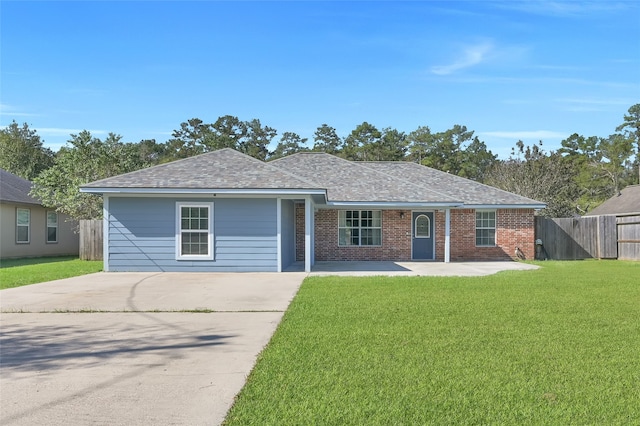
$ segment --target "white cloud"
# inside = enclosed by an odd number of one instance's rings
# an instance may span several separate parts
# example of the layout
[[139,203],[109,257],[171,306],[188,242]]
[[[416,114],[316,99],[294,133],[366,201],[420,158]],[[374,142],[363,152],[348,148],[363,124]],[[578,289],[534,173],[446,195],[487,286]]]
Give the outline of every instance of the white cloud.
[[604,13],[613,13],[628,10],[635,7],[632,2],[622,1],[587,1],[545,0],[536,0],[534,1],[517,1],[497,2],[492,4],[496,7],[534,14],[541,15],[561,17],[578,17],[592,15],[600,15]]
[[487,56],[493,51],[493,45],[490,43],[482,43],[464,48],[459,57],[455,61],[448,65],[434,66],[431,68],[431,72],[438,75],[449,75],[459,70],[471,67],[479,64],[486,60]]
[[0,114],[3,118],[7,118],[12,119],[16,117],[30,117],[37,116],[37,114],[21,112],[18,107],[11,105],[0,103]]

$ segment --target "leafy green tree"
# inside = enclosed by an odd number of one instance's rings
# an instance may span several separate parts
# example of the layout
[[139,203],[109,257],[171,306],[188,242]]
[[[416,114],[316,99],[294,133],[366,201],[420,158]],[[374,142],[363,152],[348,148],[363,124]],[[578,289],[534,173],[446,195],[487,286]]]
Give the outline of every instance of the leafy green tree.
[[576,173],[574,178],[580,190],[580,196],[576,203],[576,209],[579,213],[584,214],[605,200],[617,193],[625,186],[633,180],[633,169],[630,158],[633,154],[633,140],[628,137],[630,133],[624,134],[617,133],[606,138],[593,136],[587,137],[575,134],[562,141],[562,147],[558,152],[563,155],[562,161],[571,163]]
[[473,138],[470,144],[465,147],[462,152],[462,162],[458,175],[470,179],[480,182],[483,182],[487,171],[494,165],[497,160],[497,155],[495,155],[489,150],[484,142],[479,140],[477,136]]
[[574,179],[575,172],[571,162],[562,161],[562,155],[558,152],[546,153],[542,148],[541,144],[526,147],[522,141],[518,141],[509,159],[497,162],[487,173],[485,181],[489,185],[546,203],[548,207],[541,211],[541,215],[551,217],[569,217],[575,214],[574,204],[580,194],[579,189]]
[[640,104],[635,104],[629,108],[628,115],[624,115],[624,122],[616,128],[616,132],[624,131],[628,138],[635,142],[636,146],[636,168],[638,171],[638,183],[640,183]]
[[372,158],[375,154],[381,142],[382,134],[376,127],[366,122],[359,125],[345,138],[341,153],[343,157],[349,160],[362,161],[374,160],[376,158]]
[[163,143],[157,143],[155,139],[143,139],[138,144],[134,145],[138,152],[139,159],[143,164],[156,165],[166,161],[167,145]]
[[247,134],[238,144],[237,149],[241,152],[258,159],[262,161],[265,161],[269,153],[268,148],[269,145],[277,133],[276,129],[266,126],[262,126],[258,119],[254,119],[245,123],[247,127]]
[[40,137],[35,130],[30,129],[26,122],[20,127],[14,120],[12,123],[0,131],[0,168],[28,180],[32,180],[40,173],[53,165],[53,161],[54,153],[49,149],[44,147]]
[[602,160],[602,156],[599,148],[600,138],[595,136],[585,137],[575,133],[561,142],[562,147],[558,152],[563,156],[562,161],[569,163],[576,172],[574,176],[575,181],[580,190],[580,195],[576,202],[576,211],[582,215],[593,208],[609,197],[610,191],[608,179],[597,169]]
[[408,160],[416,162],[440,170],[478,181],[483,181],[486,171],[493,166],[497,158],[478,137],[473,136],[474,131],[469,131],[466,126],[454,125],[452,129],[433,134],[427,125],[420,127],[408,135],[409,148]]
[[167,146],[165,158],[169,161],[186,158],[206,152],[206,147],[210,144],[213,137],[210,125],[197,118],[193,118],[180,124],[180,128],[172,132],[172,138],[167,141],[166,146]]
[[213,137],[208,148],[210,150],[214,150],[226,148],[238,149],[240,142],[247,137],[248,130],[246,122],[240,121],[237,117],[229,115],[219,117],[211,126],[212,131],[213,129]]
[[310,150],[304,145],[306,145],[308,138],[301,138],[298,134],[291,132],[284,132],[275,150],[269,154],[269,160],[280,158],[300,152],[306,151]]
[[340,153],[340,149],[342,142],[341,138],[336,134],[336,129],[323,123],[314,133],[314,142],[313,151],[323,152],[336,155]]
[[381,161],[403,161],[406,155],[408,146],[406,134],[395,129],[389,127],[382,130],[381,138],[374,144],[369,147],[369,153],[368,157],[372,160]]
[[428,126],[421,126],[407,135],[408,149],[408,160],[421,164],[423,160],[434,145],[434,136]]
[[614,195],[619,193],[621,188],[626,186],[625,178],[629,173],[628,162],[633,153],[633,140],[622,134],[615,134],[600,140],[599,148],[604,160],[599,163],[599,167],[609,179],[611,184],[611,190],[610,195]]
[[94,137],[87,131],[83,131],[76,135],[72,134],[67,146],[62,147],[56,156],[54,165],[40,174],[34,181],[32,195],[41,200],[44,205],[57,211],[68,215],[74,219],[97,219],[102,217],[102,197],[93,194],[79,193],[79,187],[84,184],[101,179],[137,170],[147,165],[141,160],[137,144],[121,143],[121,136],[110,133],[104,142]]
[[466,126],[455,125],[452,129],[435,134],[433,139],[421,164],[440,170],[458,175],[462,169],[462,166],[465,159],[463,154],[464,144],[471,140],[473,136],[473,131],[468,131]]

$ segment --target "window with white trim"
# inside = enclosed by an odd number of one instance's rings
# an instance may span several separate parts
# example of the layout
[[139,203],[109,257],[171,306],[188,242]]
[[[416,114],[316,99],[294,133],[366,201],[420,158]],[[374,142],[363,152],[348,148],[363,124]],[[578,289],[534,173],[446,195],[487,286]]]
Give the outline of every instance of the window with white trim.
[[16,210],[16,243],[26,244],[30,242],[30,209],[18,208]]
[[46,216],[46,243],[58,243],[58,216],[57,212],[53,211],[47,211]]
[[496,245],[496,212],[492,210],[493,211],[476,211],[476,246],[483,247],[491,247]]
[[381,220],[381,211],[377,210],[341,210],[338,212],[339,222],[339,246],[381,246],[382,227]]
[[182,260],[213,260],[213,203],[176,202],[177,218],[176,243],[177,259]]

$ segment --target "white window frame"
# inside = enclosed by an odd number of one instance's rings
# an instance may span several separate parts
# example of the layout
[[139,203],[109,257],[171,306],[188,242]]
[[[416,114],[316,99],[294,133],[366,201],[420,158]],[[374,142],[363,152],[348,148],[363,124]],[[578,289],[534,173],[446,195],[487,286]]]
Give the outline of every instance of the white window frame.
[[[415,218],[414,223],[414,237],[417,238],[427,238],[425,239],[431,238],[431,220],[429,216],[425,214],[420,214]],[[418,235],[418,228],[417,223],[419,218],[423,217],[427,219],[427,235]]]
[[[16,244],[30,244],[31,226],[31,210],[27,208],[16,208],[16,233],[15,238]],[[26,227],[27,231],[27,240],[19,240],[19,227]],[[21,210],[27,212],[28,219],[26,224],[20,224],[20,214]]]
[[[57,212],[52,210],[48,210],[50,211],[46,211],[46,218],[45,216],[46,223],[45,236],[47,244],[53,244],[58,243],[59,228],[58,223],[59,225],[59,216]],[[49,240],[49,228],[55,228],[55,240]],[[49,214],[55,214],[55,224],[49,222]]]
[[[383,227],[382,220],[382,210],[355,210],[349,209],[349,210],[338,210],[338,247],[382,247],[382,231]],[[380,229],[380,244],[371,244],[373,245],[362,244],[362,229],[372,230],[371,229]],[[358,244],[341,244],[340,239],[340,229],[358,229]],[[362,212],[379,212],[380,216],[380,226],[362,226]],[[341,214],[344,214],[346,217],[346,211],[352,211],[350,212],[358,211],[358,227],[348,226],[340,226],[340,220]],[[350,242],[351,238],[346,239]]]
[[[175,237],[176,243],[176,260],[214,260],[214,220],[213,222],[214,214],[214,202],[176,202],[176,233]],[[206,231],[208,235],[207,244],[208,242],[208,254],[204,255],[195,255],[191,254],[185,255],[182,254],[182,235],[195,231],[182,230],[181,223],[181,215],[183,207],[208,208],[208,228]],[[198,230],[202,232],[206,230]]]
[[[485,210],[476,210],[474,215],[475,225],[475,247],[497,247],[497,211],[484,209]],[[493,244],[478,244],[478,230],[493,230],[494,232]],[[487,213],[493,213],[493,226],[478,226],[478,216],[479,212],[480,214]],[[480,218],[480,220],[485,220],[485,218]]]

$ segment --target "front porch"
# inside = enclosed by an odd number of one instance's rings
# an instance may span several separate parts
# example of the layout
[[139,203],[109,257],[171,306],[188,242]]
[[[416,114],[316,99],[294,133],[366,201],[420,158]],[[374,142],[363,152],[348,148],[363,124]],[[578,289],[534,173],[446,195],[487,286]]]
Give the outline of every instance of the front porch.
[[[294,211],[295,231],[295,261],[307,263],[306,271],[310,271],[315,262],[372,261],[381,261],[406,262],[427,260],[448,263],[450,259],[450,234],[451,212],[449,208],[444,209],[424,208],[415,209],[389,208],[371,208],[355,210],[330,208],[318,208],[308,201],[304,202],[296,201]],[[339,218],[339,213],[346,212],[355,214],[378,214],[378,237],[371,237],[371,242],[359,244],[356,236],[354,244],[352,238],[342,236],[344,218]],[[427,218],[426,235],[418,235],[417,217]],[[354,222],[358,223],[358,216],[354,216]],[[309,248],[312,255],[307,257]],[[377,229],[366,229],[371,232]],[[359,221],[364,223],[366,218]]]
[[[315,262],[308,276],[326,276],[330,275],[347,276],[373,276],[377,275],[392,276],[485,276],[508,270],[536,270],[538,266],[520,262],[510,261],[464,262],[445,263],[441,262],[422,262],[364,261],[330,261],[326,262]],[[304,262],[296,262],[284,270],[284,272],[304,272],[305,268]]]

